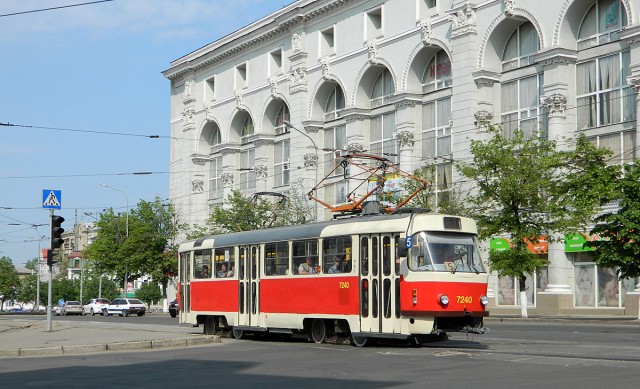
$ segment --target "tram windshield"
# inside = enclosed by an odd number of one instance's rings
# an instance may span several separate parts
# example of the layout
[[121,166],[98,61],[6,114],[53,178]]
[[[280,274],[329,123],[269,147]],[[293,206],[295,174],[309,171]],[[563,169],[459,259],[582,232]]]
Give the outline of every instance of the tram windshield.
[[413,244],[408,253],[408,262],[410,270],[415,271],[423,271],[472,272],[476,273],[485,272],[484,266],[480,257],[477,242],[474,236],[466,234],[420,232],[413,235]]

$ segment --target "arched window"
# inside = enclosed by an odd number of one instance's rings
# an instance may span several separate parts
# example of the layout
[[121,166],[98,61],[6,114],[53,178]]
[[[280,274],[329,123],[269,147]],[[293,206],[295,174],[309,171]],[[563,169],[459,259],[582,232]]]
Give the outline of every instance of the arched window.
[[211,131],[211,136],[209,140],[209,144],[212,148],[213,147],[221,143],[221,139],[220,132],[217,127]]
[[344,94],[340,86],[336,84],[329,96],[325,105],[325,121],[333,120],[338,118],[338,112],[345,108],[345,101]]
[[619,39],[619,31],[626,27],[628,23],[626,15],[620,0],[598,0],[590,9],[585,16],[580,27],[578,38],[578,50],[582,50],[587,48],[617,40]]
[[247,114],[247,116],[244,121],[242,127],[241,132],[241,136],[243,137],[251,135],[254,133],[254,127],[253,122],[251,116]]
[[276,113],[275,128],[275,134],[282,134],[288,132],[288,127],[283,123],[290,120],[290,114],[287,105],[283,103]]
[[444,88],[451,86],[452,78],[451,62],[448,56],[444,50],[436,52],[427,65],[424,70],[422,78],[423,90],[424,93]]
[[380,74],[376,80],[373,86],[371,93],[371,108],[378,107],[387,103],[389,97],[395,93],[395,88],[392,76],[388,69],[384,69]]
[[503,71],[506,71],[528,65],[532,63],[531,55],[539,50],[539,42],[538,35],[536,30],[531,22],[525,22],[516,28],[508,40],[503,55],[503,61],[502,65]]

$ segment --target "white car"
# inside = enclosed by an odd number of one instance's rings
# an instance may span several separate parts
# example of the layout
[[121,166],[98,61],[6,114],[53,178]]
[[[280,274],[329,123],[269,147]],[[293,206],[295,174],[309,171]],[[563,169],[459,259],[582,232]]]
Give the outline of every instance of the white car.
[[66,301],[62,306],[60,310],[60,315],[63,316],[74,314],[77,315],[81,315],[82,313],[82,306],[81,302],[77,301]]
[[117,298],[111,302],[108,307],[103,309],[103,315],[108,316],[112,314],[116,314],[125,317],[133,314],[137,314],[138,316],[142,316],[146,313],[146,308],[145,304],[141,301],[137,299],[127,298]]
[[107,299],[99,298],[94,298],[87,301],[83,307],[82,314],[83,315],[91,314],[93,317],[97,313],[103,315],[103,309],[107,308],[111,302]]

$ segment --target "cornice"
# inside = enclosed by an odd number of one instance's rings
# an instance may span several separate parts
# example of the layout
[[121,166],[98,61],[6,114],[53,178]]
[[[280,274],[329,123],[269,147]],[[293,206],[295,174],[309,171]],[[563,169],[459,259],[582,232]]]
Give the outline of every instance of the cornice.
[[[317,18],[340,11],[344,6],[361,2],[365,0],[335,0],[331,1],[308,1],[302,4],[296,2],[257,21],[241,29],[172,62],[172,67],[162,72],[165,77],[174,81],[179,79],[189,72],[197,71],[234,56],[267,41],[272,40],[284,33],[288,34],[293,27],[310,22]],[[316,8],[305,11],[305,9],[316,5],[316,3],[324,3]]]

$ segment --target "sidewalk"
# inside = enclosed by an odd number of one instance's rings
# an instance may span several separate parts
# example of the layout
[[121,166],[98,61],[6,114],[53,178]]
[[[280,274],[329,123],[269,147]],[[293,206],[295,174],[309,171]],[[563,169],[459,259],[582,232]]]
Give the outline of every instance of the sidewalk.
[[92,321],[62,321],[53,319],[51,332],[46,331],[47,324],[44,315],[42,320],[28,320],[13,316],[0,317],[0,358],[8,357],[60,355],[118,351],[154,349],[195,346],[214,343],[220,343],[220,337],[203,335],[202,328],[171,326],[162,326],[121,323],[108,323]]

